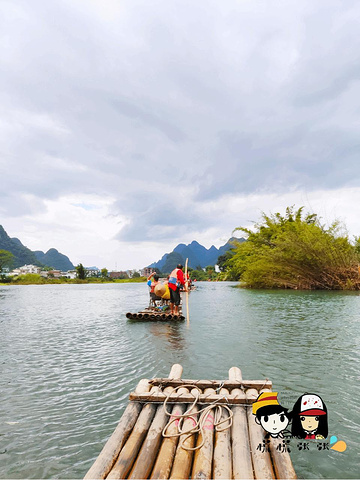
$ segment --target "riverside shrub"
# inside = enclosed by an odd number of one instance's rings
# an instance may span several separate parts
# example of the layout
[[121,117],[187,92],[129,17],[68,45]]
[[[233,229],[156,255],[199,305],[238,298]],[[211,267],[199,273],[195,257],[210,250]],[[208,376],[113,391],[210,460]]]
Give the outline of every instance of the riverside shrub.
[[256,224],[254,230],[247,229],[242,227],[236,228],[247,234],[247,241],[236,246],[233,255],[226,263],[226,273],[231,277],[245,282],[247,287],[260,288],[324,289],[335,290],[360,290],[360,279],[358,266],[360,259],[358,238],[354,246],[350,241],[341,224],[336,221],[328,229],[321,224],[316,214],[303,215],[303,206],[295,211],[293,207],[288,207],[284,216],[279,213],[269,215],[263,214],[260,222]]

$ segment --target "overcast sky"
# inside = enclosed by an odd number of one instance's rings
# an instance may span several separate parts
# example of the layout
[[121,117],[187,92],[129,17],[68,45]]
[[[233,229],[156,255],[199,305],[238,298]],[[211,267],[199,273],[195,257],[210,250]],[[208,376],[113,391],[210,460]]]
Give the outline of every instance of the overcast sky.
[[52,246],[68,256],[73,263],[118,269],[143,268],[180,244],[196,240],[207,247],[224,245],[236,226],[251,226],[263,212],[282,212],[291,204],[319,214],[326,224],[336,219],[344,220],[351,238],[360,234],[360,175],[359,154],[360,132],[360,2],[356,0],[106,0],[0,0],[0,222],[11,237],[18,237],[29,249],[47,251]]

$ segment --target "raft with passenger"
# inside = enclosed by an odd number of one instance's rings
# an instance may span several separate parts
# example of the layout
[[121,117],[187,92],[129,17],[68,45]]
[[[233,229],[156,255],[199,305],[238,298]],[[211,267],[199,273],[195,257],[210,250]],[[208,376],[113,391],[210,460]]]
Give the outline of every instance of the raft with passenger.
[[157,307],[149,307],[139,312],[135,313],[130,312],[126,313],[126,317],[131,320],[140,321],[181,321],[185,320],[185,316],[182,315],[181,307],[179,307],[179,315],[172,315],[170,312],[170,307],[167,305]]
[[131,320],[142,321],[181,321],[185,320],[185,316],[182,313],[182,307],[180,303],[177,314],[171,314],[171,311],[169,303],[170,298],[170,294],[168,285],[159,283],[155,286],[154,291],[150,293],[150,303],[148,307],[141,311],[136,313],[132,313],[130,312],[126,313],[126,317]]

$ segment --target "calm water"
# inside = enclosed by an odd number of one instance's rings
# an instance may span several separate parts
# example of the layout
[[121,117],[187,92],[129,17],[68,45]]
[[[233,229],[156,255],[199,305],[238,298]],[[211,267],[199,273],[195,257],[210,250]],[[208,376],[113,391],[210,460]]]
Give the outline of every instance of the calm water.
[[307,391],[319,394],[326,403],[329,414],[329,432],[347,443],[346,452],[318,451],[314,442],[309,451],[299,451],[293,440],[291,455],[299,478],[358,478],[360,469],[359,454],[359,336],[360,295],[351,293],[280,291],[248,291],[236,288],[233,283],[199,283],[197,291],[190,294],[190,324],[132,323],[126,319],[125,312],[139,310],[149,302],[146,284],[23,286],[0,287],[0,478],[82,478],[114,429],[127,403],[127,396],[141,378],[167,375],[174,362],[184,366],[183,378],[227,378],[230,366],[240,366],[245,379],[270,378],[282,404],[290,408],[298,397]]

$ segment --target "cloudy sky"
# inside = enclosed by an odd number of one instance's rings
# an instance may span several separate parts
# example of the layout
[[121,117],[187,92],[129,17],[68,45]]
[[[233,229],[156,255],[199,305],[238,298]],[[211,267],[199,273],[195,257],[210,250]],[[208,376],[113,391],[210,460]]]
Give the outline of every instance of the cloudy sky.
[[338,218],[346,224],[350,237],[360,234],[360,175],[359,154],[360,132],[360,2],[354,0],[92,0],[0,0],[0,223],[11,237],[18,237],[29,249],[46,251],[54,246],[74,263],[116,269],[140,268],[156,260],[182,242],[198,241],[207,247],[224,245],[236,226],[249,226],[260,218],[261,212],[282,212],[291,204],[319,214],[326,224]]

